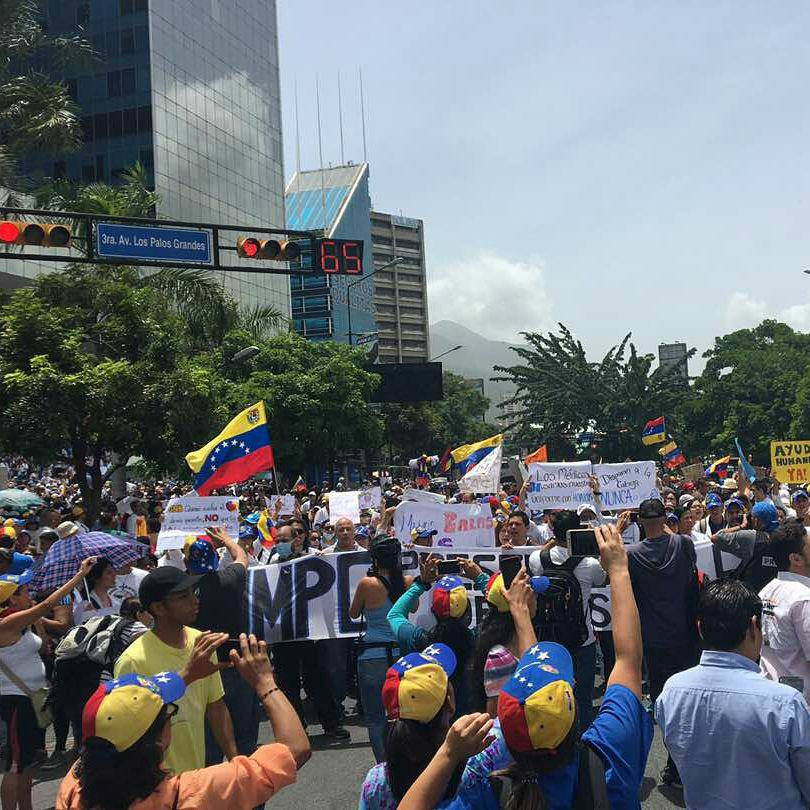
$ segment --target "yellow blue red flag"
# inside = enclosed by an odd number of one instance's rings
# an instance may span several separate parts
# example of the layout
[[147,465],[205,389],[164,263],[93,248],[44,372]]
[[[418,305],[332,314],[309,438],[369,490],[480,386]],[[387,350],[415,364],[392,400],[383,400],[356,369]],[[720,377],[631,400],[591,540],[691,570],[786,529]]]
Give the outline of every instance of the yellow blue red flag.
[[468,472],[497,447],[502,445],[502,434],[497,435],[476,443],[467,444],[452,450],[451,455],[456,468],[462,477]]
[[195,488],[199,495],[205,496],[215,489],[247,480],[251,476],[275,467],[264,402],[260,401],[246,409],[229,422],[222,432],[200,449],[188,453],[185,459],[195,475]]

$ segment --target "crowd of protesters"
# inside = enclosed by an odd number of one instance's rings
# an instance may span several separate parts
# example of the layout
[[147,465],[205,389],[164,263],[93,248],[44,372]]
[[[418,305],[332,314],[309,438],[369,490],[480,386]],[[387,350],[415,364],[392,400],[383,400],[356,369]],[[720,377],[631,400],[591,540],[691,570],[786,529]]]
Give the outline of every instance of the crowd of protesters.
[[[804,488],[737,476],[690,481],[664,474],[659,482],[660,499],[645,500],[637,510],[612,514],[603,508],[595,478],[592,501],[572,511],[529,512],[526,485],[511,484],[479,501],[490,507],[502,569],[486,570],[464,559],[454,574],[440,574],[430,529],[397,538],[392,519],[408,484],[381,477],[384,498],[377,508],[361,511],[359,523],[329,516],[330,485],[297,488],[293,513],[282,515],[282,498],[264,482],[235,486],[222,493],[240,497],[239,537],[211,527],[174,552],[156,552],[165,502],[191,488],[168,480],[132,487],[124,498],[105,497],[95,515],[88,515],[69,468],[36,469],[20,458],[3,460],[10,486],[38,495],[40,504],[4,515],[0,541],[0,715],[5,725],[6,772],[0,790],[3,810],[30,809],[33,773],[66,770],[56,807],[78,810],[260,805],[292,780],[311,754],[306,725],[316,716],[326,741],[337,746],[352,739],[344,723],[350,693],[368,730],[374,764],[358,791],[360,808],[500,808],[636,807],[656,721],[669,755],[660,780],[693,808],[810,807],[810,544],[810,496]],[[370,567],[352,594],[350,616],[365,621],[363,639],[301,639],[268,646],[247,634],[247,569],[282,564],[312,554],[369,551]],[[34,590],[54,546],[93,533],[124,539],[141,549],[131,564],[116,566],[104,554],[80,561],[56,588]],[[699,566],[695,547],[707,544],[737,561],[711,582]],[[594,627],[589,594],[608,583],[611,589],[611,630]],[[572,556],[567,541],[570,530],[594,528],[599,556]],[[411,545],[420,551],[418,577],[404,575],[400,553]],[[422,598],[428,600],[435,623],[428,629],[410,618]],[[471,589],[484,594],[486,610],[477,626],[472,623]],[[535,547],[518,570],[507,568],[509,550]],[[446,484],[435,488],[448,502],[476,499]],[[259,723],[267,717],[277,743],[259,747]],[[45,729],[53,724],[55,745],[46,752]]]

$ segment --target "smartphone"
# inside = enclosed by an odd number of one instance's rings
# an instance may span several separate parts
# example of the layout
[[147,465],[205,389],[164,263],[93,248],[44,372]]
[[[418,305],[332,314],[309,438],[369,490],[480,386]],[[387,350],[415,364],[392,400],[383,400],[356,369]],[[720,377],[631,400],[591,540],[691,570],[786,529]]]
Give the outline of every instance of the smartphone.
[[500,570],[503,576],[504,586],[509,588],[522,567],[523,559],[520,555],[502,555],[500,558]]
[[567,543],[571,556],[576,557],[592,557],[599,558],[600,555],[595,533],[593,529],[572,529],[567,531],[566,536]]
[[452,575],[456,575],[460,574],[461,570],[460,564],[458,559],[446,559],[438,562],[437,569],[439,576]]

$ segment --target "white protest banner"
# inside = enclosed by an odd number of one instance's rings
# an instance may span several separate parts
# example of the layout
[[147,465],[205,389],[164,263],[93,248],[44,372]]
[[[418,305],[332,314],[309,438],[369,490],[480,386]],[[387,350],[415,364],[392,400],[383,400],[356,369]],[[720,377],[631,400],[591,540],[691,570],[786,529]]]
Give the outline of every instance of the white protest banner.
[[421,490],[413,488],[406,488],[401,495],[403,501],[413,501],[425,503],[436,503],[443,504],[446,498],[440,493],[435,493],[425,490]]
[[157,553],[171,549],[181,549],[188,535],[204,534],[207,527],[219,527],[225,529],[234,540],[239,536],[239,502],[237,498],[217,496],[218,497],[186,497],[169,499],[165,509],[164,518],[158,537],[156,547]]
[[[370,563],[370,555],[364,551],[304,557],[289,563],[251,568],[248,572],[248,631],[275,643],[305,638],[316,639],[356,636],[365,629],[362,621],[349,618],[349,606],[359,580],[365,575]],[[419,555],[435,554],[447,558],[465,558],[473,560],[488,575],[498,570],[501,548],[416,548],[403,551],[402,558],[404,574],[418,574]],[[695,542],[698,569],[712,579],[735,570],[741,562],[735,556],[720,551],[708,540]],[[611,630],[610,587],[592,589],[588,609],[595,631]],[[485,611],[485,596],[474,588],[474,583],[464,580],[469,591],[472,613],[471,626],[478,624]],[[430,594],[419,600],[418,610],[409,619],[424,628],[436,623],[430,611]],[[538,547],[521,547],[507,550],[508,555],[521,554],[527,559]]]
[[444,547],[494,547],[495,542],[491,510],[488,504],[444,504],[424,503],[408,501],[400,504],[394,514],[394,529],[401,542],[410,542],[412,528],[434,529],[438,532],[432,545]]
[[459,491],[479,494],[493,494],[498,492],[500,488],[500,482],[502,458],[502,445],[498,445],[494,450],[486,456],[458,481]]
[[329,510],[330,520],[333,525],[339,519],[344,517],[349,519],[357,525],[360,521],[359,492],[355,491],[344,492],[332,491],[329,495]]
[[529,463],[529,477],[531,484],[527,499],[529,509],[537,511],[548,509],[575,509],[582,503],[592,503],[593,495],[589,480],[592,470],[591,462]]
[[637,508],[643,500],[650,498],[661,498],[656,486],[656,469],[654,461],[641,461],[613,464],[593,464],[593,475],[598,479],[602,508],[606,510],[624,510]]
[[359,510],[379,510],[382,496],[380,486],[364,489],[359,492]]
[[295,496],[292,494],[286,494],[284,495],[278,496],[274,502],[274,506],[280,499],[281,503],[278,511],[279,516],[291,516],[295,514],[296,500]]

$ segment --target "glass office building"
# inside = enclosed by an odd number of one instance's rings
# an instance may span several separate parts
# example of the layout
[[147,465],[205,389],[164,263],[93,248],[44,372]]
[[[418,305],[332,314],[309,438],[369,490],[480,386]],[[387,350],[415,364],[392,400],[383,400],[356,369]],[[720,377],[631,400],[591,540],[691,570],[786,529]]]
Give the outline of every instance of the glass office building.
[[298,333],[310,339],[358,343],[366,337],[376,340],[376,327],[374,311],[374,279],[366,274],[372,273],[373,263],[368,163],[319,170],[296,172],[286,189],[287,224],[290,229],[323,231],[327,237],[360,240],[364,241],[363,278],[318,275],[314,276],[292,275],[290,279],[293,325]]
[[[99,56],[95,63],[64,76],[83,113],[84,145],[80,152],[30,165],[26,169],[87,182],[115,182],[118,172],[139,160],[150,172],[161,200],[158,213],[163,218],[249,226],[284,227],[283,175],[276,2],[268,0],[42,0],[45,23],[51,34],[73,33],[80,25]],[[244,306],[271,305],[289,315],[289,282],[283,275],[222,272],[222,282]]]

